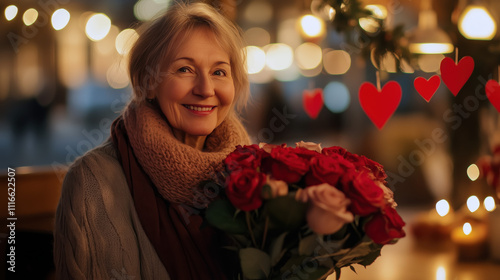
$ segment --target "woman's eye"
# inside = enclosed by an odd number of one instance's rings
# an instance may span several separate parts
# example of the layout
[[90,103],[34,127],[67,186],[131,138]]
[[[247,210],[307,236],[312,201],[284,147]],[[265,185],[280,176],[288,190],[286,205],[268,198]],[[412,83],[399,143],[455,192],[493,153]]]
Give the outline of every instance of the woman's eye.
[[214,75],[219,76],[226,76],[226,75],[225,71],[221,70],[216,70],[214,73]]
[[182,67],[178,69],[178,72],[185,73],[189,73],[190,71],[191,70],[187,67]]

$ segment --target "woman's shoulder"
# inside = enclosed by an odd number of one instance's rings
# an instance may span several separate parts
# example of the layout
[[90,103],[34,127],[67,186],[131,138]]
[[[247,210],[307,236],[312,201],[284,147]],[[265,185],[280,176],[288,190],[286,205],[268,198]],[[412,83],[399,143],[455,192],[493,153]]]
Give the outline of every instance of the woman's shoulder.
[[111,191],[114,193],[121,192],[125,189],[128,189],[124,173],[119,160],[118,160],[114,144],[110,140],[89,151],[79,158],[70,166],[63,182],[63,192],[80,193],[83,195],[96,192],[107,192]]

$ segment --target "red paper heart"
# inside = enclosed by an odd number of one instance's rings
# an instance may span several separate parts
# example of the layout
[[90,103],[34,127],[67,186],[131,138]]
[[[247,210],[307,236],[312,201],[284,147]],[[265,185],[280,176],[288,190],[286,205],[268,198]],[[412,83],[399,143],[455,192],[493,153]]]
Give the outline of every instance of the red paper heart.
[[367,115],[378,128],[378,129],[382,129],[385,124],[395,111],[400,103],[402,96],[402,90],[399,84],[395,81],[386,82],[380,93],[373,84],[366,82],[362,84],[359,90],[359,99],[361,106]]
[[499,113],[500,111],[500,85],[494,80],[489,80],[486,85],[486,94],[489,100]]
[[474,67],[474,62],[473,58],[469,56],[465,56],[459,61],[458,66],[451,58],[447,57],[442,60],[440,65],[441,77],[443,81],[455,97],[461,89],[465,84],[470,77],[473,71]]
[[438,75],[434,75],[427,80],[425,78],[421,77],[417,77],[414,81],[414,86],[418,93],[428,102],[429,102],[432,97],[438,89],[441,82],[440,78]]
[[323,106],[324,102],[323,97],[323,93],[322,89],[316,88],[318,89],[310,90],[304,90],[303,93],[303,102],[304,108],[309,117],[313,119],[316,119],[320,112]]

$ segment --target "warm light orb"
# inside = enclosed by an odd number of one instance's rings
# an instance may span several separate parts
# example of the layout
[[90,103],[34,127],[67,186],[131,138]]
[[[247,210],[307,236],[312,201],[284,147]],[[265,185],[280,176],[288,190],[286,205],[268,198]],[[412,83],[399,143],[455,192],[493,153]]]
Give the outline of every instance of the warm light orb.
[[446,280],[446,271],[444,267],[443,266],[439,266],[436,272],[436,280]]
[[138,1],[137,1],[133,8],[134,12],[134,16],[138,19],[142,21],[146,21],[150,20],[163,11],[169,6],[170,2],[170,0],[140,0]]
[[255,27],[247,29],[244,34],[245,42],[249,45],[257,46],[261,47],[270,44],[271,40],[271,37],[268,31],[262,28],[256,27]]
[[106,37],[106,36],[109,32],[111,27],[111,21],[107,15],[100,13],[92,15],[87,22],[85,29],[85,31],[87,35],[87,37],[93,41],[98,41]]
[[468,6],[465,10],[460,17],[458,26],[460,32],[465,38],[473,40],[491,40],[495,36],[496,32],[496,24],[490,13],[483,7],[479,6]]
[[291,47],[285,44],[279,43],[268,45],[266,56],[266,63],[270,69],[278,71],[286,69],[292,65],[294,56],[293,55],[293,51]]
[[491,212],[496,209],[496,206],[494,198],[491,196],[489,196],[484,199],[484,208],[489,212]]
[[351,58],[348,52],[341,50],[329,50],[325,52],[323,58],[323,65],[327,73],[331,75],[339,75],[344,74],[350,69],[351,65]]
[[115,47],[118,53],[122,55],[124,55],[128,53],[138,38],[139,36],[137,32],[133,29],[128,28],[123,30],[117,35],[115,42]]
[[465,235],[469,235],[472,231],[472,227],[470,223],[469,222],[465,222],[467,223],[464,223],[463,227],[463,231]]
[[470,196],[467,200],[467,206],[471,213],[475,212],[480,206],[480,202],[477,196],[473,195],[474,196]]
[[17,6],[13,5],[7,6],[4,12],[5,18],[8,20],[6,21],[10,21],[15,18],[18,12],[18,10]]
[[36,9],[32,8],[26,10],[23,15],[23,21],[26,26],[30,26],[31,25],[37,20],[38,16],[38,12]]
[[248,46],[245,48],[247,57],[246,62],[247,60],[247,73],[250,74],[254,74],[258,73],[263,70],[266,64],[266,55],[264,51],[260,48],[256,46]]
[[316,44],[312,43],[306,42],[297,47],[295,51],[295,57],[298,67],[305,70],[314,69],[321,63],[322,59],[322,51],[321,47]]
[[379,30],[380,26],[380,22],[379,20],[385,19],[387,16],[387,9],[381,5],[368,5],[364,8],[372,13],[371,16],[366,17],[362,18],[359,19],[359,24],[361,28],[368,32],[373,33]]
[[324,32],[325,28],[324,22],[319,18],[315,16],[311,15],[306,15],[300,18],[300,25],[303,32],[307,37],[317,37],[321,36]]
[[54,29],[56,30],[60,30],[64,28],[69,23],[70,17],[70,13],[65,9],[57,9],[53,14],[51,18],[51,22]]
[[450,206],[448,202],[444,199],[440,199],[436,204],[436,210],[438,214],[442,217],[446,216],[449,212],[450,210]]
[[422,43],[420,44],[411,44],[410,47],[410,51],[414,53],[433,54],[451,53],[455,47],[451,44],[445,43]]
[[480,171],[477,165],[475,164],[471,164],[467,169],[467,174],[471,181],[475,181],[479,178],[480,172]]

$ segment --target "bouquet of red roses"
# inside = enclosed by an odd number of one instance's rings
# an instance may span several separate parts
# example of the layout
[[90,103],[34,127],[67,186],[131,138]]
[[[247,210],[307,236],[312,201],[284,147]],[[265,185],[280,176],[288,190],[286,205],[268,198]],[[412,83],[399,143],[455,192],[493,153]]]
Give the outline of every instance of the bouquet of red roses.
[[300,142],[295,148],[268,144],[240,146],[225,159],[225,181],[221,183],[226,196],[211,203],[207,209],[206,216],[208,223],[228,234],[234,242],[234,246],[228,248],[236,251],[239,257],[242,279],[324,279],[334,272],[339,280],[341,268],[348,266],[354,271],[353,264],[370,265],[379,255],[383,245],[393,243],[405,235],[403,228],[405,224],[396,211],[392,191],[386,187],[386,175],[381,165],[365,157],[351,153],[340,147],[321,148],[319,144]]

